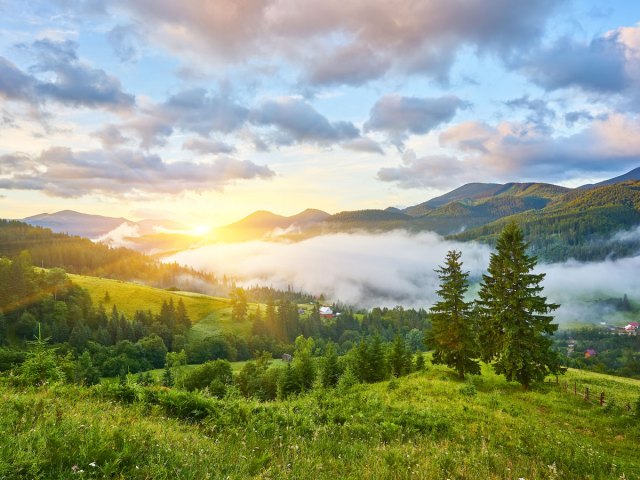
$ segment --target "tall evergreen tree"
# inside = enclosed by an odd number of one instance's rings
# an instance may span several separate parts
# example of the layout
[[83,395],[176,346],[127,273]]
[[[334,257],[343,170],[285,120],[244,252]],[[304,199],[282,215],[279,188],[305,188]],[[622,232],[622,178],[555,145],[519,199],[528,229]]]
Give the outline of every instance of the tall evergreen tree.
[[320,378],[321,382],[324,387],[332,387],[336,385],[341,375],[341,370],[335,344],[333,342],[329,341],[326,347],[325,354],[323,358],[321,374]]
[[462,272],[461,252],[452,250],[447,253],[444,265],[436,270],[440,279],[440,288],[436,292],[441,299],[431,308],[432,336],[432,343],[434,348],[433,363],[446,365],[456,370],[460,378],[464,378],[466,373],[480,374],[479,357],[475,325],[470,314],[470,304],[463,299],[468,287],[468,272]]
[[388,359],[390,371],[393,376],[398,377],[410,373],[412,366],[412,357],[410,352],[406,345],[406,343],[402,336],[396,334],[396,336],[390,350]]
[[558,354],[551,349],[552,343],[551,336],[558,328],[557,324],[552,324],[553,316],[548,314],[557,309],[560,305],[548,303],[546,297],[540,296],[543,289],[541,283],[545,275],[532,273],[537,261],[536,257],[526,254],[527,245],[524,240],[522,230],[514,223],[510,223],[503,230],[497,242],[496,251],[491,256],[488,273],[483,276],[477,304],[477,310],[480,322],[480,336],[482,351],[482,356],[485,361],[494,361],[494,370],[499,374],[504,374],[508,381],[517,380],[527,389],[534,381],[542,381],[548,373],[559,374],[564,370],[560,365]]

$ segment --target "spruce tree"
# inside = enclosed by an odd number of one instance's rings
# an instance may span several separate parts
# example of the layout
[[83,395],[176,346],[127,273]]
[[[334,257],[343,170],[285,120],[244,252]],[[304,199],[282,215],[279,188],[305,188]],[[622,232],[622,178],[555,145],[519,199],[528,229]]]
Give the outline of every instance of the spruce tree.
[[388,359],[390,371],[393,376],[398,377],[410,373],[412,366],[411,354],[407,347],[404,339],[399,334],[395,338],[390,350]]
[[470,313],[470,304],[464,300],[464,296],[468,288],[468,272],[462,272],[461,252],[452,250],[447,253],[444,265],[436,270],[440,279],[440,287],[437,293],[440,299],[431,309],[432,339],[434,350],[432,362],[436,364],[444,364],[456,370],[460,378],[464,378],[466,373],[479,374],[480,368],[478,360],[479,354],[475,326]]
[[338,356],[336,351],[336,347],[334,343],[330,341],[326,347],[325,353],[322,364],[321,377],[320,375],[321,382],[324,387],[332,387],[337,384],[341,374]]
[[534,381],[543,381],[546,375],[562,373],[558,355],[552,348],[551,336],[558,328],[557,324],[552,324],[553,316],[548,314],[557,309],[560,305],[548,303],[546,297],[540,296],[543,289],[541,283],[546,275],[532,273],[537,261],[536,257],[526,254],[527,245],[524,241],[522,230],[514,223],[510,223],[503,230],[497,242],[496,251],[491,256],[488,273],[483,276],[477,304],[477,311],[480,323],[480,340],[483,360],[495,362],[493,366],[496,373],[505,375],[508,381],[516,380],[527,389]]

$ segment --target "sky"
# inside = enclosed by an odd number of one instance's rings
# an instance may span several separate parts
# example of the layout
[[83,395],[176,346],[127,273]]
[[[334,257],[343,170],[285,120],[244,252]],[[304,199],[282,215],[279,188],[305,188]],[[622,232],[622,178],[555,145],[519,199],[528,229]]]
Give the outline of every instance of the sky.
[[416,204],[468,182],[542,181],[574,186],[617,176],[640,165],[640,2],[587,0],[304,0],[60,0],[21,2],[0,0],[0,217],[15,218],[66,209],[126,218],[168,218],[192,225],[221,225],[262,209],[290,216],[310,206],[331,212]]

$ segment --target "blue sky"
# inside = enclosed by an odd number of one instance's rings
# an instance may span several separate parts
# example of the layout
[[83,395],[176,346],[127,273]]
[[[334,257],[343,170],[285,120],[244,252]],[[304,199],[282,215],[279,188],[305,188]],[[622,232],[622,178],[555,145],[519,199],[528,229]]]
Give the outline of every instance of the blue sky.
[[12,218],[65,209],[133,218],[168,217],[194,224],[222,224],[262,208],[289,215],[308,207],[336,211],[416,204],[469,181],[546,181],[572,186],[617,175],[640,165],[640,4],[631,1],[491,0],[307,0],[184,1],[158,0],[116,0],[0,2],[0,216]]

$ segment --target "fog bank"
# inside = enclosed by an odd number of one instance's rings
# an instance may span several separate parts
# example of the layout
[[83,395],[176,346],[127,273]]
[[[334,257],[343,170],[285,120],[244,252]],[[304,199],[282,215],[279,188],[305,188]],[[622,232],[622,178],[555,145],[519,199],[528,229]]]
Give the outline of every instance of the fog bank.
[[[365,307],[380,306],[430,307],[434,303],[438,280],[434,269],[441,265],[448,250],[453,249],[462,251],[465,270],[470,271],[473,291],[488,266],[491,249],[485,245],[472,242],[463,243],[448,241],[437,235],[429,232],[410,234],[403,230],[380,234],[344,233],[321,236],[294,243],[260,241],[232,244],[216,244],[181,252],[167,259],[222,275],[232,276],[245,286],[258,284],[283,289],[288,287],[316,294],[323,293],[327,298]],[[592,300],[599,298],[620,297],[626,292],[632,300],[640,299],[640,257],[593,263],[570,262],[539,265],[538,270],[547,274],[545,281],[545,293],[551,301],[563,304],[557,315],[560,321],[580,319],[594,322],[607,313]]]

